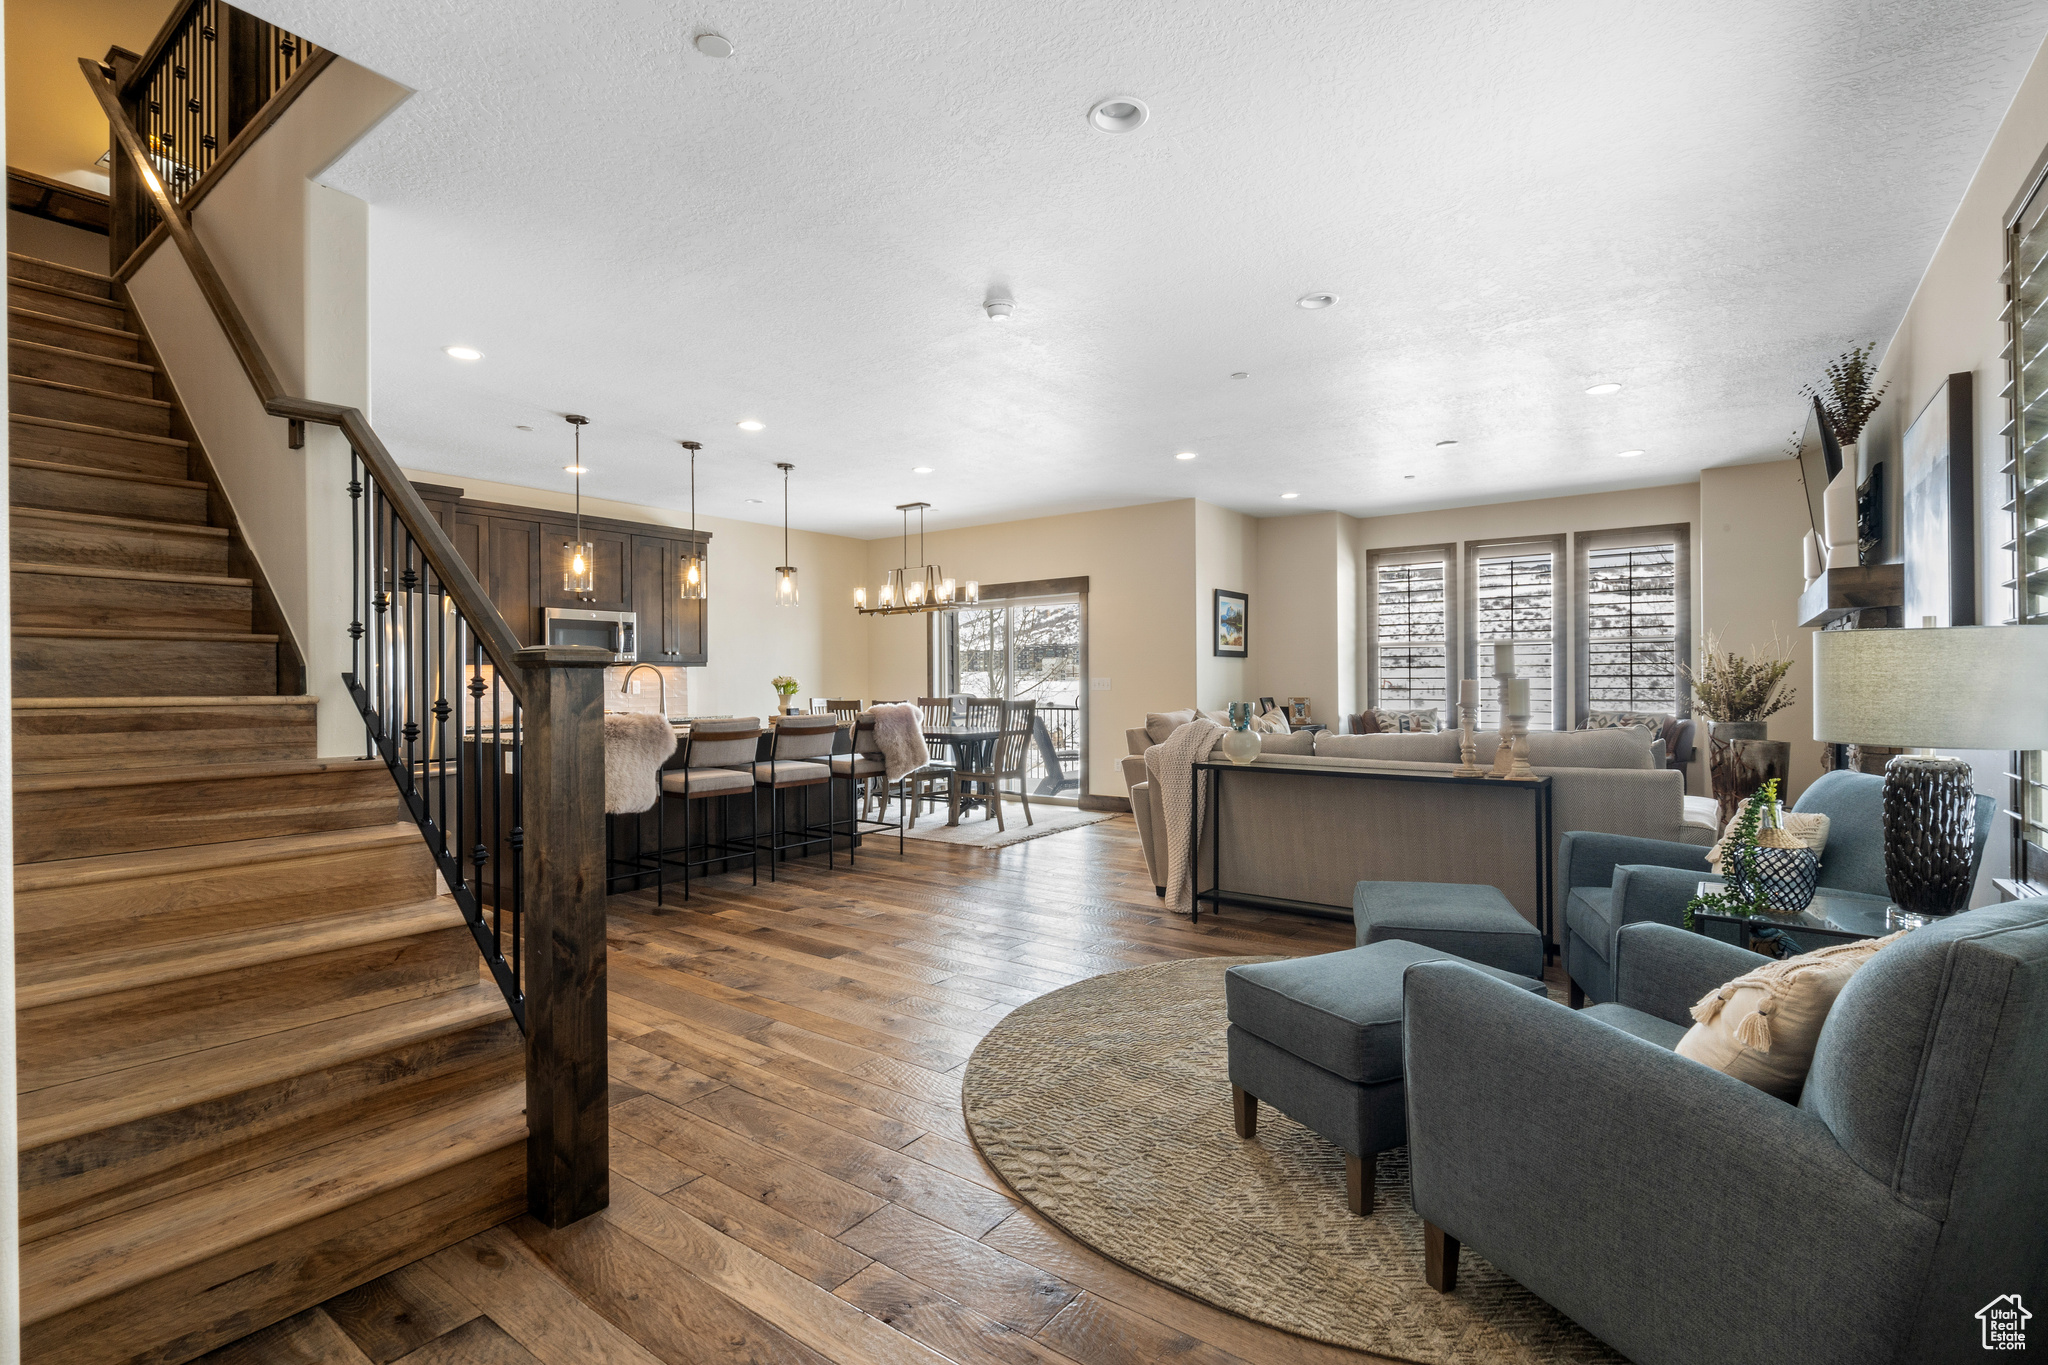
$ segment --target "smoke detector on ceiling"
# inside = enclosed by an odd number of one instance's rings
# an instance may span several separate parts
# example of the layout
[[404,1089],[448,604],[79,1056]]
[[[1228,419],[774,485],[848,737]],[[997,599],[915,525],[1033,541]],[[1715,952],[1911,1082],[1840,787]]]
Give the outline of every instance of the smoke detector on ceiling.
[[994,322],[1007,322],[1011,320],[1014,310],[1014,302],[1006,298],[989,298],[983,305],[987,318]]

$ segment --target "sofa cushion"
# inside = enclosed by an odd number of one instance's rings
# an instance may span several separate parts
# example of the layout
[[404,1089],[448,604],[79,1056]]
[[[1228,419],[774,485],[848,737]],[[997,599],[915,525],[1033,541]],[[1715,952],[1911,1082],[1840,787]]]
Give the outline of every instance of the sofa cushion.
[[1687,1031],[1681,1026],[1642,1011],[1615,1003],[1602,1003],[1585,1007],[1579,1012],[1582,1017],[1596,1020],[1669,1050],[1676,1050]]
[[[1461,959],[1412,943],[1390,940],[1351,950],[1230,968],[1224,981],[1229,1022],[1300,1058],[1348,1080],[1366,1085],[1402,1077],[1402,993],[1405,968],[1418,962]],[[1543,982],[1478,964],[1465,964],[1535,993],[1543,993]]]
[[1313,754],[1316,732],[1304,730],[1284,733],[1264,733],[1259,736],[1262,754],[1286,754],[1306,756]]
[[1192,708],[1184,710],[1165,713],[1147,713],[1144,729],[1154,745],[1165,742],[1172,732],[1196,719],[1198,713]]
[[[1633,728],[1572,731],[1531,730],[1528,735],[1529,762],[1535,768],[1590,768],[1655,769],[1650,732]],[[1479,731],[1475,737],[1479,755],[1492,756],[1499,744],[1498,731]]]
[[1905,935],[1902,931],[1883,938],[1843,943],[1764,964],[1729,981],[1703,997],[1691,1010],[1695,1022],[1675,1051],[1782,1099],[1795,1099],[1804,1085],[1821,1031],[1838,995],[1857,971],[1883,948]]
[[1335,735],[1325,732],[1319,736],[1314,751],[1319,756],[1416,762],[1457,762],[1459,757],[1458,736],[1454,730],[1411,734],[1379,733],[1360,735]]
[[1566,925],[1603,961],[1607,961],[1611,939],[1617,927],[1613,922],[1612,887],[1573,887],[1566,906]]
[[1475,962],[1527,976],[1540,977],[1545,964],[1540,931],[1517,911],[1504,894],[1491,885],[1388,881],[1359,881],[1354,889],[1353,907],[1357,945],[1393,940],[1410,941]]

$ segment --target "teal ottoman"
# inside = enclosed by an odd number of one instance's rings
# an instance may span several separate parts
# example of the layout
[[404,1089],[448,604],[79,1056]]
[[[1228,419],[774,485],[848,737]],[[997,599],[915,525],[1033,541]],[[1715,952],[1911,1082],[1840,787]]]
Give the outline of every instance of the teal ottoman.
[[1501,891],[1491,885],[1361,881],[1355,885],[1353,905],[1357,946],[1392,940],[1406,941],[1521,976],[1542,978],[1545,967],[1544,945],[1539,930],[1519,913]]

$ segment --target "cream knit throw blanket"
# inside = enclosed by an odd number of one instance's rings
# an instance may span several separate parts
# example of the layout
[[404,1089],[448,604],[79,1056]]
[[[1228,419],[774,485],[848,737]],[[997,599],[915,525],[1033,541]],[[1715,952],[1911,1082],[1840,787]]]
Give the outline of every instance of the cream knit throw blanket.
[[1199,787],[1195,784],[1192,764],[1206,759],[1226,727],[1208,719],[1197,719],[1173,731],[1163,743],[1149,747],[1145,755],[1146,772],[1165,842],[1167,906],[1176,914],[1192,914],[1194,889],[1191,866],[1198,849],[1192,838],[1192,828],[1202,815]]
[[930,761],[929,749],[922,733],[922,715],[916,706],[906,703],[877,705],[870,710],[875,722],[875,741],[884,759],[886,781],[893,783],[910,773],[925,767]]

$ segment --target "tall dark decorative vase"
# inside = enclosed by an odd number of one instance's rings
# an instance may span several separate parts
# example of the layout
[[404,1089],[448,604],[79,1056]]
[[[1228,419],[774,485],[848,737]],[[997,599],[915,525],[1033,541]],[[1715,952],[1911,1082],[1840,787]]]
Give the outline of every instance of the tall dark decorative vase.
[[1767,721],[1713,721],[1709,734],[1709,768],[1713,794],[1717,798],[1719,819],[1724,828],[1734,817],[1736,805],[1759,789],[1767,779],[1776,777],[1782,791],[1789,777],[1790,743],[1769,740]]

